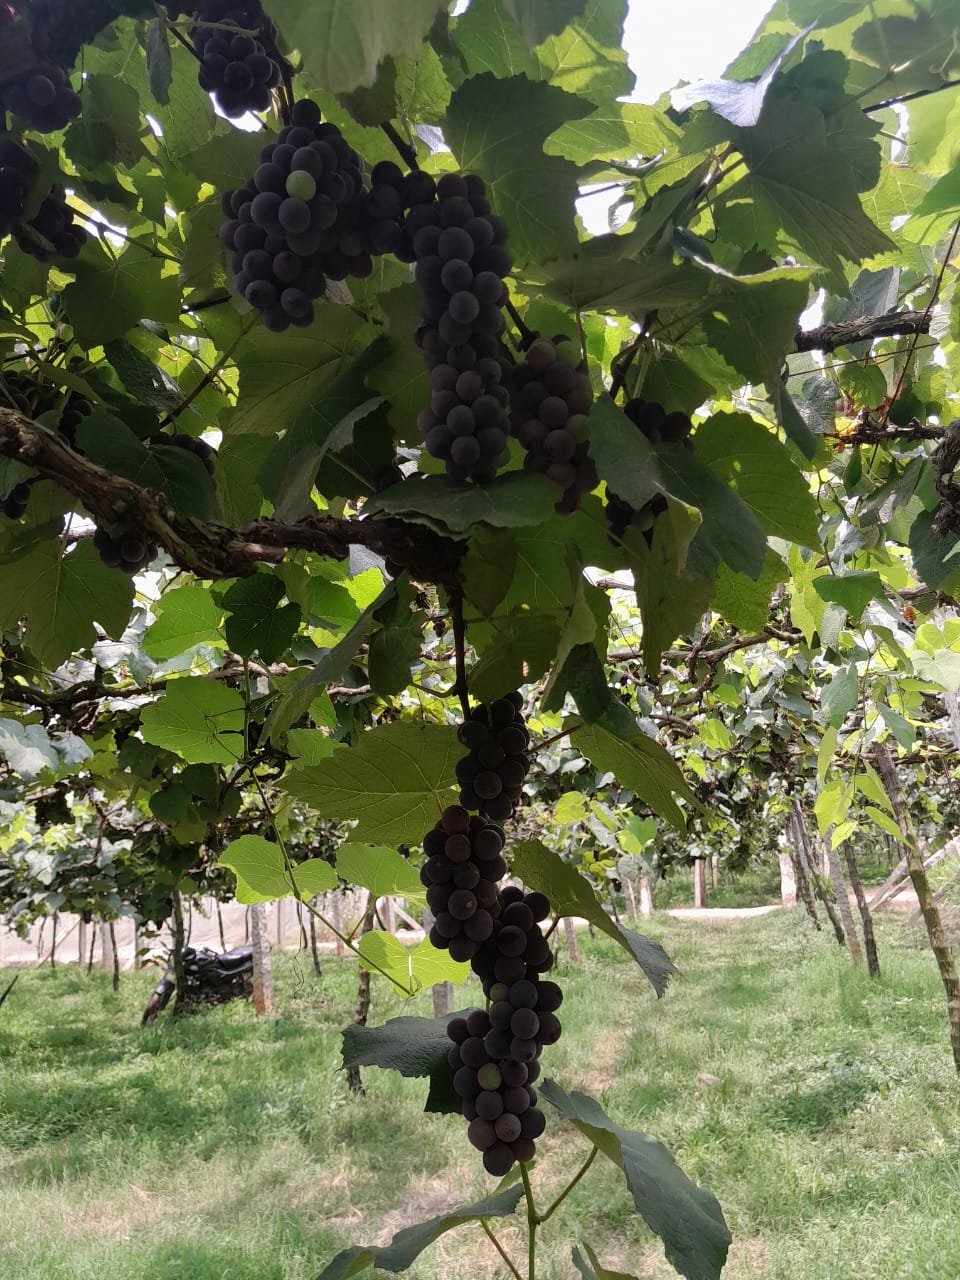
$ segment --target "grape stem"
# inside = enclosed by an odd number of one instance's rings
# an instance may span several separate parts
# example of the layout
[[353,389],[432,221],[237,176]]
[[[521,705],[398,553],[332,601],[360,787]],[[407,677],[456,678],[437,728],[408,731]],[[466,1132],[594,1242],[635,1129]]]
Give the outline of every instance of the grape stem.
[[521,1161],[520,1168],[527,1208],[528,1236],[528,1273],[527,1280],[535,1280],[536,1270],[536,1232],[540,1220],[536,1208],[527,1163]]
[[548,1220],[564,1200],[573,1190],[589,1170],[599,1151],[599,1147],[594,1145],[586,1160],[572,1180],[553,1202],[538,1218],[538,1223],[542,1224]]
[[458,586],[449,590],[449,609],[454,639],[456,680],[455,687],[459,698],[464,721],[470,718],[470,710],[465,659],[465,626],[463,612],[463,590]]
[[517,1280],[524,1280],[517,1268],[509,1257],[501,1244],[489,1225],[487,1219],[481,1217],[480,1225],[504,1261],[509,1270]]
[[414,146],[403,139],[393,124],[388,121],[381,124],[381,129],[393,145],[401,157],[411,170],[419,170],[419,165],[416,150]]
[[585,727],[586,722],[582,721],[566,728],[537,744],[534,749],[539,751],[544,749],[565,737],[573,734],[581,728]]
[[514,303],[508,298],[504,306],[504,308],[510,316],[520,333],[521,345],[525,348],[529,346],[537,337],[537,333],[526,325],[519,313]]

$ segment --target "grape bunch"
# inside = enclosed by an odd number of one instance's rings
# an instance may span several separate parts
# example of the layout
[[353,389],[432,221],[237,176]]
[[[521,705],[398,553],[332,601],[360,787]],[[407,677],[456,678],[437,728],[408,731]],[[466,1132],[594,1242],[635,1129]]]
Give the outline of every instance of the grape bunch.
[[426,860],[421,872],[421,881],[427,888],[427,903],[436,918],[429,935],[433,945],[449,951],[453,959],[463,962],[472,960],[493,933],[495,922],[500,912],[497,883],[506,872],[506,864],[502,856],[505,840],[503,829],[479,816],[470,817],[461,807],[451,806],[446,810],[437,824],[424,838],[423,845]]
[[591,491],[599,483],[596,468],[588,453],[588,416],[592,403],[591,382],[577,346],[567,338],[553,340],[537,339],[527,349],[525,359],[511,371],[512,431],[525,451],[525,468],[545,475],[563,491],[556,509],[562,513],[570,513],[578,506],[580,494]]
[[468,1140],[483,1153],[484,1168],[493,1176],[503,1176],[517,1160],[528,1161],[535,1153],[535,1141],[545,1130],[545,1115],[536,1107],[537,1095],[533,1085],[540,1073],[539,1056],[543,1047],[557,1042],[562,1031],[556,1012],[563,1000],[559,986],[542,978],[554,961],[539,924],[550,914],[547,897],[511,885],[498,892],[496,882],[507,870],[502,854],[505,838],[501,828],[457,805],[449,806],[424,840],[425,863],[421,875],[436,922],[429,936],[434,946],[448,950],[454,959],[468,960],[480,978],[490,1007],[450,1021],[447,1030],[452,1043],[448,1058],[462,1113],[469,1123]]
[[101,526],[97,526],[92,540],[101,560],[107,567],[119,569],[128,574],[132,575],[147,568],[157,554],[157,546],[151,544],[143,534],[130,530],[109,530]]
[[[499,337],[505,326],[501,308],[508,298],[504,279],[513,265],[506,246],[507,228],[503,219],[492,213],[483,181],[475,175],[448,174],[440,178],[434,197],[418,200],[404,219],[404,228],[415,263],[415,276],[421,292],[423,323],[417,335],[430,373],[431,403],[417,419],[429,455],[445,461],[447,473],[457,478],[489,483],[506,458],[509,396],[503,382]],[[412,174],[427,196],[431,179],[425,174]]]
[[21,483],[14,486],[5,499],[0,502],[0,514],[9,520],[16,521],[20,520],[25,514],[28,506],[30,491],[30,483]]
[[8,235],[23,215],[26,199],[37,170],[37,163],[26,150],[14,141],[7,139],[0,142],[0,236]]
[[81,98],[71,87],[66,71],[53,63],[44,61],[34,66],[29,73],[18,79],[5,83],[0,90],[0,109],[18,116],[29,128],[41,133],[51,133],[62,129],[81,112]]
[[[275,32],[257,0],[200,0],[196,10],[197,22],[190,33],[200,61],[198,79],[202,89],[213,94],[218,105],[227,117],[236,118],[248,112],[265,111],[271,106],[271,91],[281,84],[284,70],[268,49],[275,50]],[[236,28],[236,35],[229,29]]]
[[71,259],[77,257],[87,239],[87,233],[83,227],[76,224],[74,212],[66,203],[66,193],[62,186],[56,185],[51,188],[36,214],[28,222],[21,222],[14,228],[14,237],[22,250],[41,261],[46,261],[57,257]]
[[[693,445],[689,438],[693,425],[688,415],[677,411],[669,413],[658,403],[636,398],[624,405],[624,414],[641,432],[652,446],[663,443],[680,445],[692,451]],[[649,547],[653,539],[653,526],[657,517],[668,509],[666,499],[660,494],[655,495],[640,510],[636,510],[608,486],[605,512],[612,541],[621,539],[629,526],[640,529]]]
[[510,818],[522,793],[522,785],[530,767],[527,749],[530,739],[521,711],[523,700],[519,692],[513,692],[491,704],[477,706],[459,728],[458,739],[470,752],[458,761],[456,768],[457,779],[461,786],[460,804],[467,809],[476,809],[485,817],[496,822]]
[[168,436],[161,433],[155,434],[149,438],[149,443],[156,445],[174,447],[194,454],[200,461],[211,478],[216,474],[216,450],[204,440],[195,438],[186,433],[178,432],[172,436]]
[[56,422],[50,423],[71,446],[75,447],[77,429],[84,418],[94,411],[92,403],[79,393],[70,392],[64,402],[61,392],[51,384],[40,380],[24,372],[11,371],[3,374],[0,383],[0,404],[6,403],[28,417],[37,419],[48,413],[57,415]]
[[259,312],[267,328],[278,333],[293,325],[306,326],[313,322],[313,301],[325,294],[327,280],[369,276],[374,266],[360,221],[364,192],[361,157],[349,147],[335,126],[321,122],[319,107],[306,98],[294,104],[291,124],[279,132],[278,140],[260,152],[258,169],[247,186],[225,194],[221,201],[226,220],[220,230],[221,245],[230,252],[237,292]]

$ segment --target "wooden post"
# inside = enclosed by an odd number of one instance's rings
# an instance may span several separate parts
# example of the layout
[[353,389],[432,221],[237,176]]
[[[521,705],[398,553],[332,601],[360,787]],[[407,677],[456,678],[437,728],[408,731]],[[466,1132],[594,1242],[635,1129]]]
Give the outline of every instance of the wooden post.
[[848,891],[837,851],[833,846],[831,837],[832,827],[823,843],[824,857],[829,863],[838,908],[843,924],[850,953],[854,964],[860,966],[864,960],[852,913]]
[[915,828],[904,798],[893,759],[885,743],[877,743],[874,749],[878,771],[893,805],[903,837],[909,874],[915,890],[946,996],[951,1045],[956,1069],[960,1074],[960,980],[957,973],[954,952],[947,939],[939,909],[931,892]]
[[432,991],[434,1018],[446,1018],[453,1012],[453,985],[449,982],[433,984]]
[[[316,918],[312,910],[308,912],[309,918],[309,923],[310,945],[316,977],[322,976],[322,964],[317,935],[316,926]],[[317,899],[313,898],[312,906],[317,907]]]
[[396,927],[393,898],[387,897],[382,900],[382,918],[385,931],[391,934],[395,933]]
[[132,966],[134,971],[138,971],[142,968],[141,951],[141,941],[139,923],[135,920],[133,927],[133,959]]
[[336,889],[332,894],[333,898],[331,912],[333,923],[337,932],[335,939],[335,954],[341,957],[346,951],[341,937],[343,930],[342,893]]
[[824,887],[818,871],[816,854],[812,847],[804,815],[799,801],[794,800],[794,815],[798,839],[798,853],[803,861],[805,870],[817,895],[820,899],[831,923],[838,943],[842,947],[846,947],[846,938],[841,921],[827,892]]
[[107,971],[112,971],[114,967],[114,950],[112,942],[112,935],[110,925],[106,922],[102,921],[100,925],[101,945],[101,968]]
[[869,976],[880,977],[880,970],[872,917],[857,867],[855,856],[850,846],[850,841],[845,841],[843,847],[845,860],[851,885],[853,889],[861,919]]
[[563,918],[563,926],[569,958],[572,963],[576,964],[580,963],[580,953],[576,930],[573,919],[568,916]]
[[780,876],[781,904],[786,908],[793,908],[797,902],[797,881],[793,861],[787,848],[780,848],[778,855]]
[[261,902],[250,906],[251,933],[253,952],[253,1000],[255,1011],[258,1016],[275,1014],[270,957],[266,904]]
[[628,919],[631,923],[636,922],[637,918],[637,904],[636,897],[632,882],[630,878],[626,877],[623,881]]
[[112,959],[112,985],[115,992],[119,990],[120,980],[120,960],[115,927],[115,922],[111,920],[108,926]]
[[704,857],[699,857],[694,860],[694,909],[704,909],[707,903],[706,867]]
[[644,875],[640,877],[639,886],[640,911],[642,918],[649,918],[652,913],[652,895],[648,876]]
[[278,948],[281,948],[283,944],[283,908],[285,899],[281,898],[276,901],[276,909],[275,942]]
[[220,943],[222,953],[228,950],[226,943],[225,936],[224,924],[220,901],[216,898],[215,903],[216,915],[218,927]]
[[[359,969],[357,997],[354,1019],[354,1024],[362,1026],[366,1024],[370,1006],[371,974],[361,963]],[[360,936],[370,931],[373,925],[376,902],[374,896],[369,896],[360,930]],[[363,1094],[364,1090],[358,1065],[352,1065],[346,1069],[348,1084],[352,1092]]]

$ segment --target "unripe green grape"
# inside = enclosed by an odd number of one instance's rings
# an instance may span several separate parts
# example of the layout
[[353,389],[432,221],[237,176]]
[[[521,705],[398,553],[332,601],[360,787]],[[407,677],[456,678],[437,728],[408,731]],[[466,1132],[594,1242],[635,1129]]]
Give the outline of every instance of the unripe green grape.
[[289,196],[306,202],[310,201],[315,196],[317,189],[316,179],[306,170],[293,170],[286,179],[286,191]]

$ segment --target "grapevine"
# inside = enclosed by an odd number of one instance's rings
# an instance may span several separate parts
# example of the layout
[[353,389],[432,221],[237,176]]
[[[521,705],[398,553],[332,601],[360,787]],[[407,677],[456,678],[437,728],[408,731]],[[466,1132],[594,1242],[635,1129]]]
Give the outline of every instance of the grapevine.
[[[689,438],[693,425],[688,415],[681,412],[668,413],[660,404],[636,398],[624,405],[623,412],[653,446],[663,443],[677,445],[692,451],[694,445]],[[608,486],[605,512],[612,540],[621,539],[627,528],[631,526],[641,531],[648,545],[652,543],[654,521],[668,509],[666,499],[660,494],[655,495],[638,511]]]
[[[421,293],[424,323],[416,336],[430,372],[431,402],[417,420],[428,454],[445,462],[448,475],[489,482],[506,459],[509,395],[504,385],[498,338],[506,326],[501,309],[507,296],[503,281],[511,266],[505,221],[491,212],[483,181],[475,175],[446,174],[437,182],[435,199],[416,204],[404,222],[416,264],[415,274]],[[423,175],[410,175],[428,192],[433,181]]]
[[512,430],[526,454],[524,466],[529,470],[542,473],[563,491],[557,506],[558,512],[568,513],[576,509],[581,494],[592,491],[598,483],[596,467],[588,453],[588,416],[592,402],[590,379],[575,343],[559,338],[553,341],[537,339],[528,347],[524,361],[513,368],[511,383],[514,401],[511,417]]

